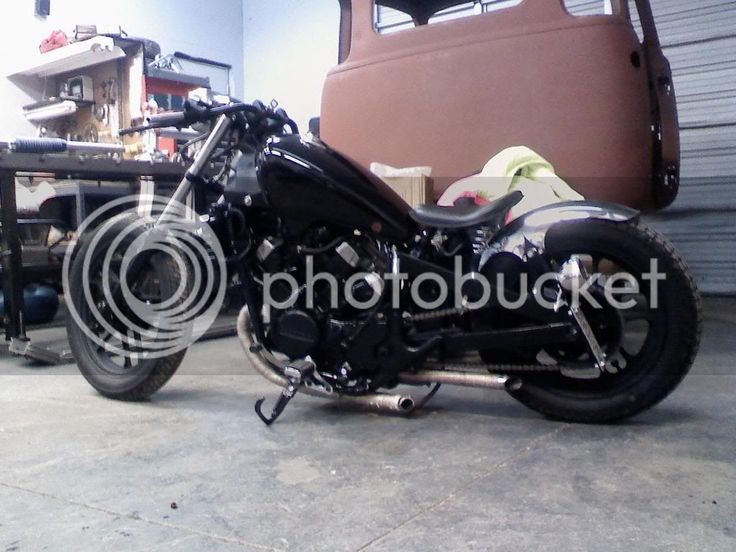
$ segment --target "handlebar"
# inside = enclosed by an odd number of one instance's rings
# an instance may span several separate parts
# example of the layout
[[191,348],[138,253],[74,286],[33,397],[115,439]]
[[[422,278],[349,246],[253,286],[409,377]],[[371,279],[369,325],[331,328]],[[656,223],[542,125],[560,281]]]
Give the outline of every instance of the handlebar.
[[174,113],[168,113],[150,116],[147,120],[149,126],[159,128],[185,126],[187,118],[184,112],[176,112]]
[[280,108],[275,110],[268,108],[262,103],[258,101],[253,104],[237,103],[213,106],[200,102],[186,101],[184,111],[180,112],[155,115],[148,118],[146,125],[131,128],[120,131],[121,135],[131,134],[159,128],[176,127],[181,128],[190,126],[196,123],[209,122],[223,115],[242,114],[245,118],[245,123],[253,129],[260,127],[264,120],[268,121],[265,127],[259,130],[277,132],[276,124],[282,128],[288,126],[293,133],[298,134],[298,127],[294,121],[290,119],[284,110]]

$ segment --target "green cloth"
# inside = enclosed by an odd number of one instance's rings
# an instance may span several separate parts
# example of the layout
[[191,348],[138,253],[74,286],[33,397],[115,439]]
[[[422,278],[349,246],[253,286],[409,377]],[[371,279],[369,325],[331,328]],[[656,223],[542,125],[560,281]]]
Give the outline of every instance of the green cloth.
[[479,174],[456,182],[445,192],[439,202],[440,205],[451,205],[461,196],[475,193],[491,201],[515,190],[521,191],[524,195],[522,202],[514,208],[513,213],[515,218],[537,208],[563,201],[584,200],[584,198],[573,189],[563,180],[557,176],[551,163],[530,148],[521,146],[507,148],[490,159]]

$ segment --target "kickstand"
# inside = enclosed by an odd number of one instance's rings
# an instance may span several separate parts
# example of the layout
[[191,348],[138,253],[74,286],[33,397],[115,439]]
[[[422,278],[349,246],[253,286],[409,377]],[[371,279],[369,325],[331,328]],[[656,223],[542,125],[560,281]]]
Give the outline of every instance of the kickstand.
[[272,424],[276,421],[290,401],[298,391],[298,387],[294,386],[291,382],[285,387],[275,405],[270,417],[265,416],[262,411],[262,406],[266,399],[262,398],[257,401],[255,405],[255,411],[259,418],[268,426]]
[[287,383],[280,396],[275,404],[270,417],[266,417],[262,412],[262,408],[265,398],[259,399],[255,405],[255,411],[259,418],[268,426],[272,424],[277,420],[293,397],[295,396],[305,379],[311,376],[315,369],[314,363],[309,360],[304,360],[289,366],[283,371],[287,379]]

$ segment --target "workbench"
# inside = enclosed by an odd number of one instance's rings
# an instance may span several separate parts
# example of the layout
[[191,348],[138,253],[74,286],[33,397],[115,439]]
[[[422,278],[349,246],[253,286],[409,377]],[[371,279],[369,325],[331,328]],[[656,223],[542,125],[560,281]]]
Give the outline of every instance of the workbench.
[[70,179],[129,182],[139,187],[159,183],[178,183],[182,178],[186,169],[184,164],[168,162],[155,163],[125,160],[111,156],[91,157],[81,156],[15,153],[0,153],[0,218],[2,225],[0,240],[0,262],[2,266],[2,289],[5,296],[5,349],[12,353],[45,363],[52,364],[72,360],[69,351],[55,351],[34,345],[28,336],[24,316],[24,281],[21,238],[19,232],[15,187],[15,181],[17,173],[37,173],[50,174],[59,180]]

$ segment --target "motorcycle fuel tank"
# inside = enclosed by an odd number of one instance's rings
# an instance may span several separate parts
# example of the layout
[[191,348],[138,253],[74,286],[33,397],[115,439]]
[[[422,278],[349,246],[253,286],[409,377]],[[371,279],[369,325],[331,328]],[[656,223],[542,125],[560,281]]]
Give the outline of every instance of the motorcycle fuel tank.
[[356,229],[384,239],[402,240],[410,236],[412,224],[409,218],[410,206],[382,180],[318,140],[306,140],[298,136],[285,136],[270,139],[260,154],[257,162],[258,180],[270,204],[288,223],[305,229],[313,224],[328,222],[351,231]]

